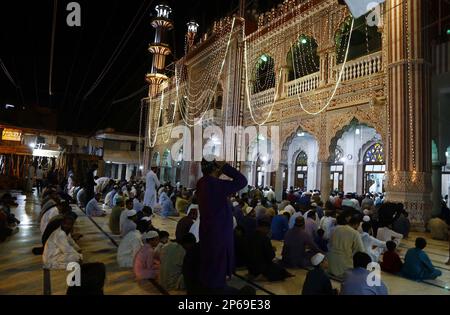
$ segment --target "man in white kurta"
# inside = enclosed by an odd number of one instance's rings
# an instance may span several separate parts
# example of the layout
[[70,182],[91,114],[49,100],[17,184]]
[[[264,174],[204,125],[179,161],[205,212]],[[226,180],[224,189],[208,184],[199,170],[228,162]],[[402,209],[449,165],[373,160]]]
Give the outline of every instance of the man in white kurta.
[[108,185],[111,179],[107,177],[102,177],[95,180],[95,181],[97,185],[94,190],[95,190],[95,193],[102,193],[103,191]]
[[80,249],[79,247],[72,238],[70,234],[64,231],[62,227],[61,227],[54,231],[51,235],[47,241],[44,248],[43,257],[44,268],[52,270],[65,270],[68,264],[74,262],[80,262],[83,258],[81,254],[79,253]]
[[150,170],[147,175],[146,178],[146,188],[144,200],[144,206],[148,206],[152,208],[157,204],[157,196],[156,189],[160,186],[160,182],[157,176],[153,170]]
[[119,246],[117,256],[117,260],[119,267],[124,268],[133,268],[134,262],[136,255],[143,246],[142,235],[140,231],[135,229],[129,232],[122,240]]
[[328,254],[329,267],[328,270],[330,274],[340,277],[344,275],[346,271],[353,268],[353,257],[356,252],[365,252],[365,250],[360,233],[356,230],[360,223],[351,221],[351,223],[347,225],[338,225],[331,236],[329,246],[330,250]]
[[42,217],[41,221],[40,222],[40,229],[42,235],[44,233],[47,226],[50,221],[59,214],[59,210],[57,206],[55,205],[46,212],[45,213]]

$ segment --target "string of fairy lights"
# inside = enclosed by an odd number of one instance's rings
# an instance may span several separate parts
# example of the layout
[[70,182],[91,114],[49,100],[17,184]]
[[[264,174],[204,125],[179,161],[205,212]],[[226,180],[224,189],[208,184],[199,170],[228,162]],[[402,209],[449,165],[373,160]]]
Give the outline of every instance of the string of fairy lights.
[[[175,91],[175,102],[171,96],[167,102],[165,90],[154,100],[150,98],[150,103],[159,103],[159,110],[154,111],[148,134],[151,149],[155,146],[158,136],[158,131],[163,111],[168,111],[166,122],[172,129],[178,113],[186,126],[193,127],[202,123],[203,119],[210,109],[222,76],[236,26],[236,17],[223,19],[215,30],[214,37],[210,42],[205,57],[201,56],[201,62],[190,64],[186,56],[175,63],[175,75],[171,89]],[[270,41],[263,40],[263,31],[246,38],[245,25],[241,27],[244,55],[243,61],[244,71],[244,92],[247,105],[252,121],[259,126],[265,125],[272,117],[277,100],[277,94],[283,81],[283,71],[281,67],[277,68],[274,56],[278,56],[282,53],[285,38],[281,36],[273,36]],[[320,36],[321,28],[319,18],[310,16],[306,17],[302,16],[294,31],[297,39],[290,51],[292,67],[295,82],[304,76],[320,71],[320,60],[317,55],[317,45],[314,39]],[[336,71],[335,86],[331,88],[326,100],[313,100],[308,93],[301,91],[296,87],[296,95],[300,109],[307,114],[313,116],[319,115],[328,109],[334,99],[341,84],[349,56],[350,46],[356,20],[350,17],[348,21],[350,25],[345,34],[343,29],[340,37],[336,41],[336,61],[342,61]],[[287,14],[273,22],[270,28],[275,28],[285,25]],[[293,6],[290,12],[300,17],[300,6]],[[366,47],[369,52],[369,33],[366,25]],[[167,144],[170,140],[171,129],[162,141]],[[309,0],[305,3],[311,7],[313,3]],[[264,93],[264,98],[261,102],[260,93]],[[369,83],[371,92],[373,95],[372,83]],[[330,8],[325,14],[330,14]]]

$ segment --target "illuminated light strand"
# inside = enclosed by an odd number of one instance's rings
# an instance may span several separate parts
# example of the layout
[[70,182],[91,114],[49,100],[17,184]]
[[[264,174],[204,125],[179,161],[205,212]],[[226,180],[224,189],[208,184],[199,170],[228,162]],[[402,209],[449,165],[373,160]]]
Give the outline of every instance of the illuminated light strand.
[[[187,101],[190,114],[192,114],[192,110],[190,109],[195,108],[193,109],[200,108],[194,113],[193,114],[194,116],[198,115],[203,109],[205,101],[205,100],[209,102],[211,101],[212,97],[214,97],[215,91],[212,90],[212,87],[205,90],[205,86],[204,85],[200,86],[202,97],[196,100],[192,100],[188,97],[191,96],[198,96],[200,93],[197,95],[192,95],[189,90],[192,89],[192,85],[190,81],[187,81],[190,83],[190,87],[186,92],[186,87],[184,87],[185,93],[185,98],[187,98]],[[216,82],[216,87],[220,78],[221,73],[219,73],[219,79],[218,78]],[[207,71],[210,75],[214,73],[216,71]],[[194,103],[200,104],[199,105],[193,106],[191,105]],[[225,52],[225,56],[222,58],[226,58],[227,52],[226,50]],[[223,43],[219,45],[223,46]],[[178,83],[181,80],[177,80]],[[213,95],[209,95],[210,92]],[[217,58],[213,60],[218,60]],[[218,65],[221,63],[217,63]],[[219,67],[214,67],[217,68]]]
[[315,116],[320,114],[326,110],[330,105],[336,94],[342,80],[342,78],[345,68],[345,66],[347,62],[350,45],[355,20],[353,18],[352,21],[351,28],[347,45],[347,48],[345,56],[338,79],[335,85],[334,90],[331,96],[326,103],[326,104],[323,108],[316,112],[312,112],[306,109],[303,104],[301,100],[300,93],[296,94],[299,101],[300,106],[303,111],[309,115]]
[[[220,78],[223,72],[224,66],[225,65],[231,43],[232,35],[233,35],[235,26],[236,18],[234,17],[232,21],[231,31],[230,31],[228,40],[226,48],[225,55],[222,62],[221,63],[220,70],[215,84],[214,93],[215,93],[219,84]],[[189,117],[184,117],[183,112],[184,111],[180,110],[181,115],[183,120],[187,126],[192,127],[193,127],[202,123],[204,117],[209,110],[211,106],[211,101],[214,95],[212,95],[209,99],[207,105],[207,107],[202,114],[196,121],[195,117],[192,119],[193,123],[190,123],[187,118],[191,118]],[[180,82],[179,82],[178,78],[176,78],[177,90],[177,94],[179,91],[179,86]],[[181,105],[180,108],[181,110]],[[189,111],[188,114],[189,116]]]

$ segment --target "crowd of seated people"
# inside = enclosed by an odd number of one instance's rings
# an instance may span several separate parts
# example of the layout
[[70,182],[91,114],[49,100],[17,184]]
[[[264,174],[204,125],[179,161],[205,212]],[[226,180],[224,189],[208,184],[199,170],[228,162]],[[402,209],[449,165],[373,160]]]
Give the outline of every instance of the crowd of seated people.
[[[250,187],[229,199],[233,212],[236,267],[247,268],[249,280],[262,279],[266,281],[282,281],[294,276],[289,270],[299,268],[309,270],[303,290],[304,294],[338,294],[330,287],[328,274],[344,281],[339,294],[387,294],[387,289],[383,286],[376,292],[370,290],[361,283],[371,262],[380,263],[384,271],[415,280],[435,279],[442,274],[433,265],[425,252],[426,240],[417,238],[415,248],[409,249],[403,262],[398,251],[403,239],[408,238],[410,227],[407,212],[402,205],[383,201],[383,194],[369,194],[362,196],[351,193],[334,193],[323,204],[321,191],[303,191],[291,189],[284,194],[283,200],[279,203],[272,188]],[[43,247],[34,248],[33,253],[42,255],[44,267],[53,270],[63,269],[71,262],[83,262],[83,256],[77,242],[81,235],[74,234],[73,228],[78,216],[71,210],[70,203],[78,203],[91,218],[107,216],[101,203],[111,210],[108,219],[110,233],[121,237],[117,254],[117,264],[121,267],[133,271],[138,281],[151,279],[157,281],[167,290],[185,290],[189,293],[203,292],[199,279],[198,261],[202,243],[199,237],[200,213],[195,192],[178,185],[174,187],[169,183],[157,188],[157,205],[152,208],[144,206],[145,183],[141,181],[117,182],[107,178],[96,178],[95,195],[88,201],[85,187],[77,187],[77,183],[72,174],[65,188],[49,185],[42,190],[39,221]],[[178,221],[173,241],[169,241],[169,234],[154,227],[152,221],[154,214],[165,218],[179,216],[183,217]],[[17,222],[8,207],[15,204],[7,194],[0,201],[0,230],[3,234],[2,212],[6,218],[7,225]],[[282,241],[281,253],[271,244]],[[444,210],[439,220],[446,219]]]

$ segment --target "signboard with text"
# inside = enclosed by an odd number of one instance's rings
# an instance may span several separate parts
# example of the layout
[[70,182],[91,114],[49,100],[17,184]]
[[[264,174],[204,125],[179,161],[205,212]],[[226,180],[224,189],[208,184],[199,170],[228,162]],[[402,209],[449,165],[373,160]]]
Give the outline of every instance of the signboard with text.
[[13,129],[3,129],[2,134],[2,138],[0,138],[4,141],[12,141],[19,142],[21,141],[22,131]]

